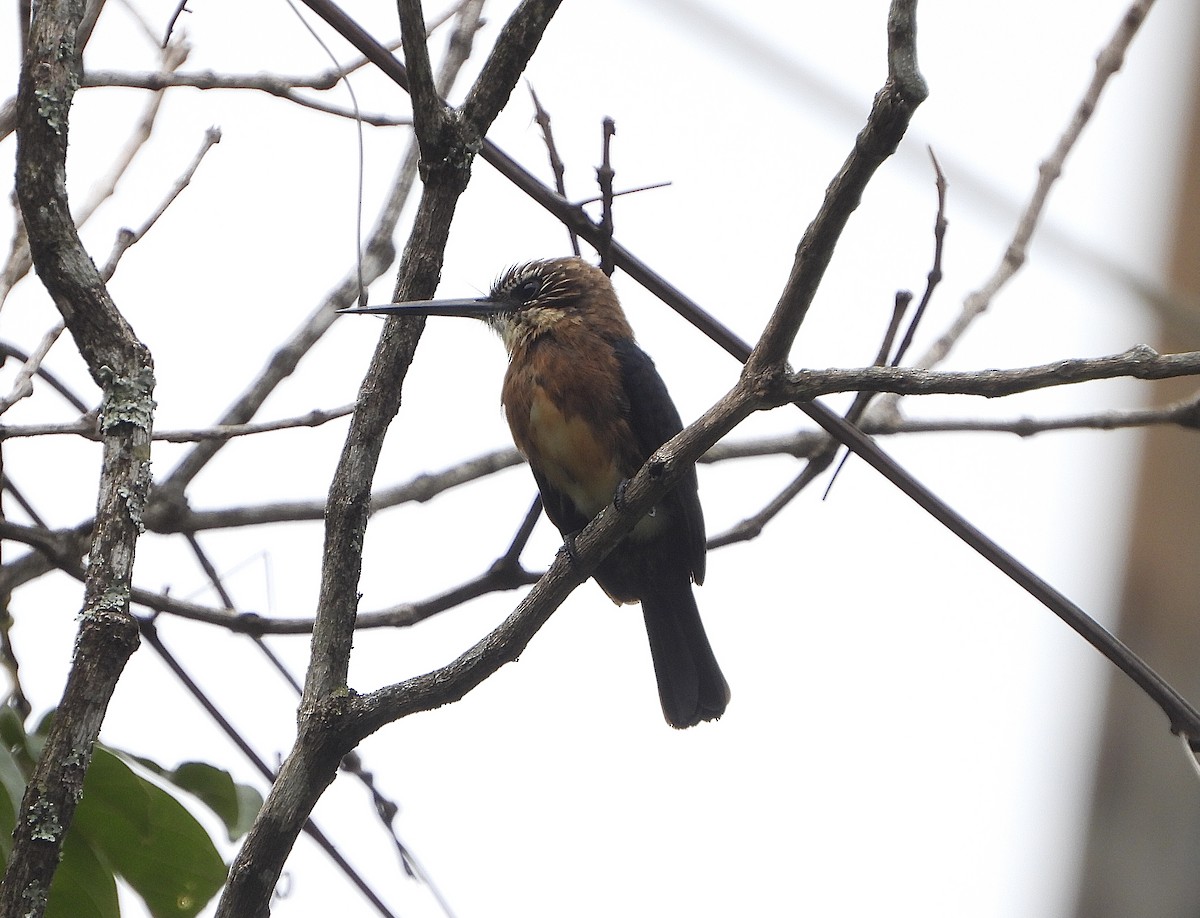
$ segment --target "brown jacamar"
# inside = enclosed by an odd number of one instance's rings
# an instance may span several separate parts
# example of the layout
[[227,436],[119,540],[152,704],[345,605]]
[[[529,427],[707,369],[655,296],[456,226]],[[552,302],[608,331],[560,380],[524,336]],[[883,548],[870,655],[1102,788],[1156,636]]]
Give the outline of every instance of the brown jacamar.
[[[375,313],[474,316],[486,320],[502,337],[510,358],[500,398],[516,445],[528,461],[540,491],[544,510],[571,547],[574,537],[611,501],[648,458],[682,428],[680,417],[653,362],[637,344],[608,276],[577,257],[532,261],[504,271],[486,297],[367,307],[349,311]],[[669,724],[680,729],[722,716],[731,695],[703,628],[691,585],[704,579],[706,538],[694,467],[646,514],[596,569],[593,577],[616,603],[641,602],[664,714]]]

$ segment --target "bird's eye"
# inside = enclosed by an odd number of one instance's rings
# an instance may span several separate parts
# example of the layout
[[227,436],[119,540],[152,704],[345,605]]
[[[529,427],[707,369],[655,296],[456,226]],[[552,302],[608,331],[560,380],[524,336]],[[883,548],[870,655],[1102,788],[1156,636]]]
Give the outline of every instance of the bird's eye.
[[539,278],[531,277],[521,281],[512,288],[511,294],[513,298],[522,303],[526,304],[535,299],[541,289],[541,282]]

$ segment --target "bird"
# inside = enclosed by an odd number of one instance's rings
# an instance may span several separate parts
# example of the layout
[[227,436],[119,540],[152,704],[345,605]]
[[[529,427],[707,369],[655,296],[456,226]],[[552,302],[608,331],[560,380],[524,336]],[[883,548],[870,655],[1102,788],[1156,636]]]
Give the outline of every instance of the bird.
[[[510,357],[501,390],[501,402],[515,444],[532,470],[546,514],[562,535],[570,555],[578,533],[608,504],[620,500],[625,485],[658,448],[682,429],[681,418],[651,358],[639,347],[608,275],[579,257],[533,260],[504,270],[485,297],[359,307],[343,311],[358,313],[469,316],[483,319],[500,335]],[[692,591],[705,577],[706,535],[694,466],[633,528],[594,571],[593,578],[616,604],[641,603],[663,715],[670,726],[682,729],[722,716],[731,694],[709,641]]]

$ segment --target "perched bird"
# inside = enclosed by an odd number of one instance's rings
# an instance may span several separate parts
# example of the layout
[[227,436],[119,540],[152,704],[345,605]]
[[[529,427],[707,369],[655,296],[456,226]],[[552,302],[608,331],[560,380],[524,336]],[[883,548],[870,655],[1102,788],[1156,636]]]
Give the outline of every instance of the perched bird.
[[[359,308],[347,311],[390,314],[465,315],[482,318],[499,333],[508,351],[509,363],[502,389],[502,402],[515,444],[527,459],[541,493],[543,508],[570,546],[573,537],[591,521],[660,446],[682,429],[680,417],[650,357],[639,348],[607,275],[577,257],[528,262],[503,272],[486,297]],[[613,550],[594,572],[594,578],[615,603],[641,602],[664,716],[673,727],[683,728],[722,716],[731,695],[706,636],[691,586],[702,583],[705,571],[706,536],[694,469],[690,470]]]

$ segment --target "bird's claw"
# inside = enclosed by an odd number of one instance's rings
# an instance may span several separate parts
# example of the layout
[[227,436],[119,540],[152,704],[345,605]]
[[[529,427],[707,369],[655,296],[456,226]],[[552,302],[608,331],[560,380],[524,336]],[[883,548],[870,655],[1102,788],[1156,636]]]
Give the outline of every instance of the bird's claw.
[[578,552],[576,543],[580,530],[575,531],[563,534],[563,546],[570,561],[573,563],[578,560]]

